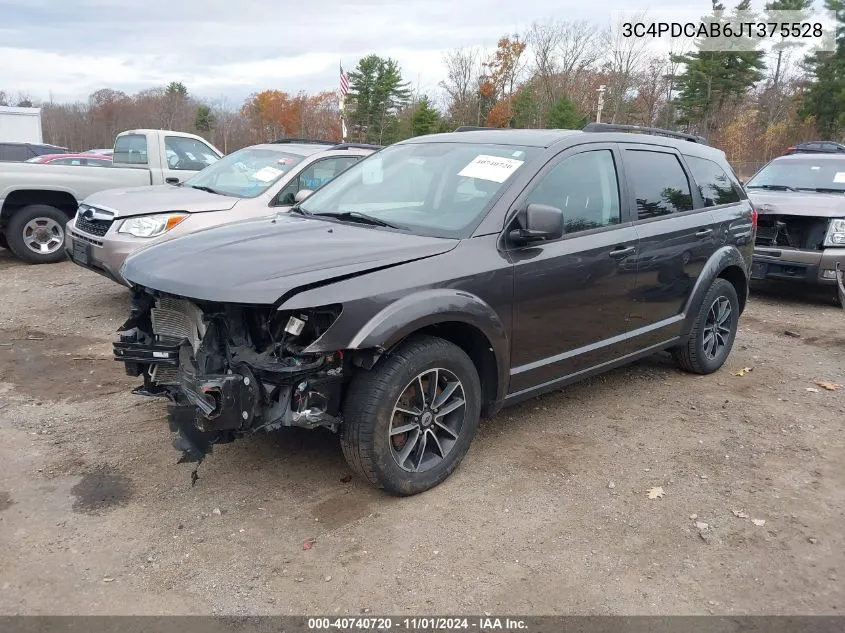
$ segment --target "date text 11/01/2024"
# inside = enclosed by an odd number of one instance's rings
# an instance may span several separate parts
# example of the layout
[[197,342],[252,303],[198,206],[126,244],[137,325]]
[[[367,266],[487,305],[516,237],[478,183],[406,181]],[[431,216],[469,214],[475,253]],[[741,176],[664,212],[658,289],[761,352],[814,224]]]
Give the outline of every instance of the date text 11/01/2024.
[[401,630],[423,631],[438,630],[469,630],[484,631],[507,630],[527,630],[527,623],[523,620],[516,618],[486,617],[406,617],[400,618],[378,617],[370,617],[308,618],[307,626],[309,630],[319,631],[323,630],[378,631]]

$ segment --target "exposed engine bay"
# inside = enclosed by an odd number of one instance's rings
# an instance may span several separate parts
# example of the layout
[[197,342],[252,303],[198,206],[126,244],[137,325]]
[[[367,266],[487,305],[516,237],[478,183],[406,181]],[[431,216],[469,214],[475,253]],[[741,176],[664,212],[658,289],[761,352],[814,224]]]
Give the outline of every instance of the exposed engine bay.
[[828,229],[829,219],[803,216],[767,214],[761,214],[758,219],[758,225],[755,243],[758,246],[767,247],[790,248],[808,250],[823,250],[824,246],[825,235]]
[[228,442],[247,432],[276,429],[284,426],[323,427],[336,431],[340,422],[341,390],[349,367],[342,351],[325,354],[308,354],[303,351],[327,330],[340,314],[341,306],[326,306],[293,313],[278,311],[274,307],[202,302],[144,290],[135,290],[130,319],[119,329],[119,340],[113,344],[115,359],[123,362],[129,376],[142,376],[144,383],[134,393],[167,398],[172,403],[169,417],[172,430],[180,433],[174,445],[184,452],[183,461],[200,461],[213,444]]

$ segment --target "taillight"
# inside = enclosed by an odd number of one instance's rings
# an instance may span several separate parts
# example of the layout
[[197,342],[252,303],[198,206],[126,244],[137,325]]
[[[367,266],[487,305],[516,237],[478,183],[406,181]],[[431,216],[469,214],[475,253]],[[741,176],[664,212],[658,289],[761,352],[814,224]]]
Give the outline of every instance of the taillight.
[[786,152],[790,152],[796,150],[796,148],[795,146],[791,146],[787,148]]
[[758,225],[758,212],[756,209],[752,208],[751,217],[752,226],[756,231],[756,229]]

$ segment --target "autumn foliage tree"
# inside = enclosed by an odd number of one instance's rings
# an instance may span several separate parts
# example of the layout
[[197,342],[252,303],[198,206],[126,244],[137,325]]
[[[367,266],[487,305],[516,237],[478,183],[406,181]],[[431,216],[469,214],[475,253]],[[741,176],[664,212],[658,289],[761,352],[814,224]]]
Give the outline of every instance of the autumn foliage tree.
[[293,96],[278,90],[265,90],[251,96],[241,108],[242,115],[249,121],[255,142],[266,142],[289,136],[305,136],[330,140],[340,140],[340,129],[337,97],[332,92],[325,92],[310,96],[303,93]]

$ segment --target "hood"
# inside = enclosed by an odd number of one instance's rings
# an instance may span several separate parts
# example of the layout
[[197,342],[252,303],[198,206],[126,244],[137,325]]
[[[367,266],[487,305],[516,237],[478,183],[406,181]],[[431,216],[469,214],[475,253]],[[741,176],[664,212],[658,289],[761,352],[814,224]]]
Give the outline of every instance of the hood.
[[789,215],[809,217],[832,218],[845,217],[845,194],[838,194],[798,191],[799,192],[781,191],[770,191],[750,189],[747,193],[755,209],[761,214]]
[[117,218],[174,211],[182,211],[191,213],[229,210],[238,202],[239,198],[215,194],[185,186],[163,185],[148,186],[106,190],[93,194],[84,200],[84,204],[114,212]]
[[447,252],[458,244],[460,240],[413,235],[364,226],[312,219],[289,213],[281,213],[274,217],[241,221],[181,236],[141,250],[127,259],[123,269],[123,276],[133,283],[174,295],[208,301],[257,304],[272,304],[285,294],[302,286],[324,283],[338,277],[357,274]]

